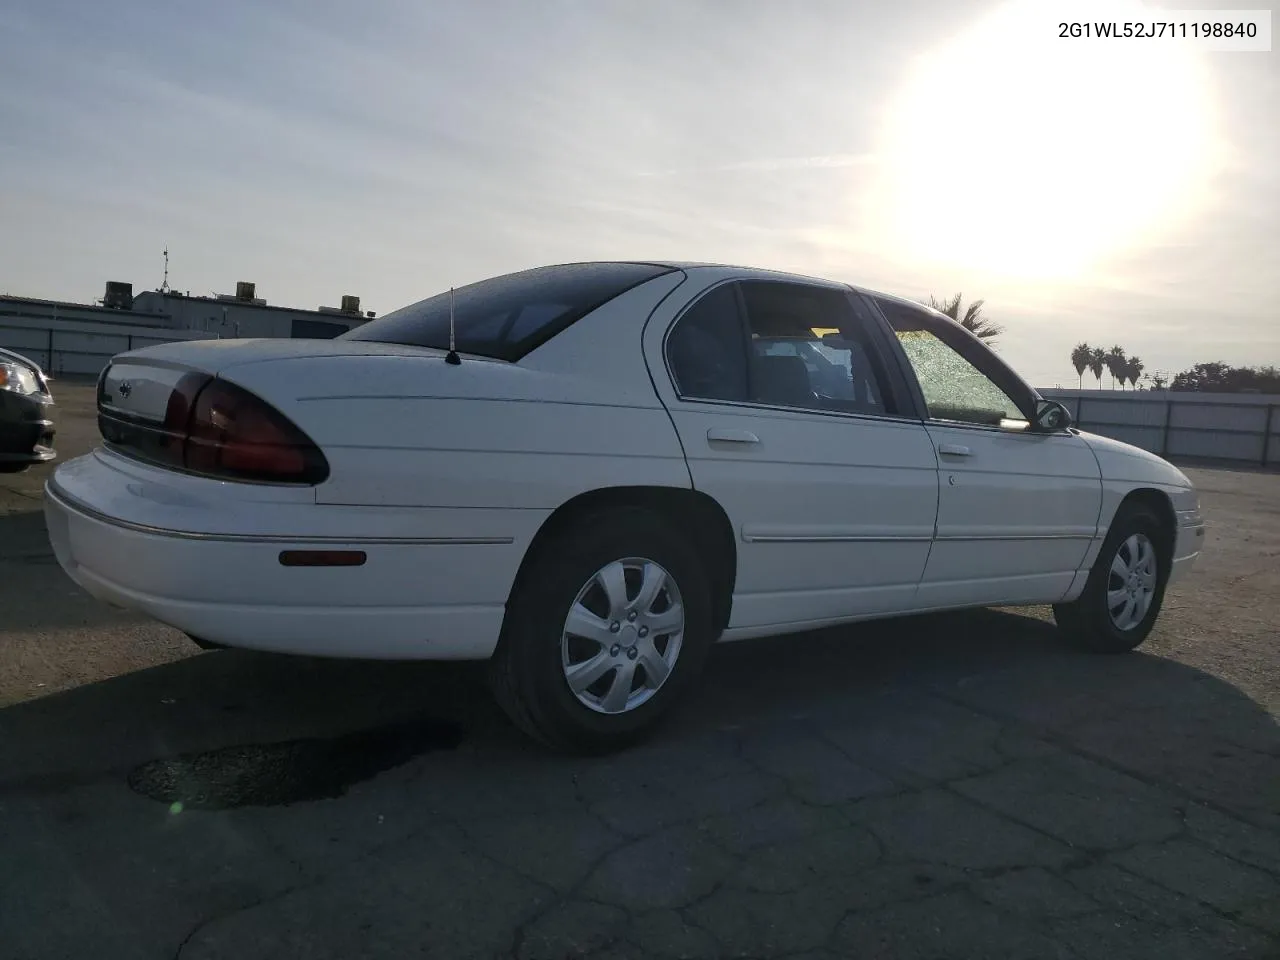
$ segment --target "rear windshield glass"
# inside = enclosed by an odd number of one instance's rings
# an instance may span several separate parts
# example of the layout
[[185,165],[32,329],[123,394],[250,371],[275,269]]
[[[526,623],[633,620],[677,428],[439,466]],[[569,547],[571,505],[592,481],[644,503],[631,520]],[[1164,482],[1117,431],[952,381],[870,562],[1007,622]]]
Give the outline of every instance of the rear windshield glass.
[[[672,268],[644,263],[600,262],[541,267],[477,282],[454,290],[454,317],[456,349],[460,352],[510,361],[517,360],[608,301],[639,284],[669,272]],[[373,320],[342,335],[339,339],[382,342],[445,349],[449,346],[450,295],[447,291]]]

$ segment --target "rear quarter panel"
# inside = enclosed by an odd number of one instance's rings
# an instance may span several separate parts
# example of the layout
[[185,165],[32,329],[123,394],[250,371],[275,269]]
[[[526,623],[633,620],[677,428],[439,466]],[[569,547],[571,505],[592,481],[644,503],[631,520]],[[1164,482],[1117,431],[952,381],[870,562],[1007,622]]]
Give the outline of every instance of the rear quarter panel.
[[220,374],[270,400],[322,447],[332,469],[329,479],[315,490],[318,503],[398,507],[438,507],[550,511],[579,494],[602,487],[644,485],[689,487],[690,483],[681,445],[648,377],[640,347],[642,326],[652,308],[684,278],[679,272],[654,279],[618,297],[515,364],[469,358],[452,367],[436,356],[309,357],[251,362],[233,366]]

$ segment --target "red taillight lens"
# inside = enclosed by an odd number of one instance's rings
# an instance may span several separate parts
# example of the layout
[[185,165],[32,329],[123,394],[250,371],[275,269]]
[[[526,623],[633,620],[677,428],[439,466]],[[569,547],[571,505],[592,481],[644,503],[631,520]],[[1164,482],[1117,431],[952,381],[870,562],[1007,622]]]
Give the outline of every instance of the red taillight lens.
[[110,406],[101,383],[99,389],[99,426],[105,441],[142,459],[220,479],[254,482],[317,484],[326,480],[329,470],[325,456],[303,432],[272,406],[243,388],[200,372],[183,375],[168,394],[162,421]]
[[170,448],[172,458],[179,466],[183,465],[185,443],[187,438],[192,412],[196,399],[204,388],[214,381],[212,376],[198,373],[192,373],[182,376],[168,397],[163,425],[163,435],[161,444]]
[[180,379],[169,396],[166,409],[164,423],[166,429],[177,434],[185,433],[193,405],[201,390],[213,381],[213,376],[197,373],[189,373]]
[[[214,379],[206,383],[196,394],[189,408],[183,462],[188,470],[215,476],[252,481],[316,484],[328,476],[328,466],[321,452],[304,433],[272,407],[248,391],[221,380]],[[171,397],[171,407],[181,405]]]

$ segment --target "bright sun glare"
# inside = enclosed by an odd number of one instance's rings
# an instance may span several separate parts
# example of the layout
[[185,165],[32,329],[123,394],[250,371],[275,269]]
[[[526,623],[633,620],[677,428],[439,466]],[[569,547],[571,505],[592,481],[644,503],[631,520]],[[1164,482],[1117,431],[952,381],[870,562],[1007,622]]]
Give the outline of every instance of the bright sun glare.
[[[881,145],[885,179],[877,192],[881,225],[903,256],[1006,277],[1039,278],[1071,276],[1114,252],[1134,246],[1172,220],[1188,215],[1201,199],[1213,139],[1211,101],[1197,62],[1184,44],[1151,41],[1057,39],[1058,4],[1019,0],[1002,6],[961,35],[921,57],[886,112]],[[1137,4],[1110,0],[1104,4],[1072,4],[1073,20],[1152,20],[1159,14]]]

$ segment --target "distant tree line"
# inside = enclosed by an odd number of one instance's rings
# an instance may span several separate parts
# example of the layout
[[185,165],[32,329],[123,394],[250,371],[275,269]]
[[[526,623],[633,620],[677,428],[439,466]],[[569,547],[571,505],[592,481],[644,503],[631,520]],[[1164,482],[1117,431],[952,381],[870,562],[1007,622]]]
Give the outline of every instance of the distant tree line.
[[1186,391],[1230,393],[1250,392],[1265,393],[1280,393],[1280,369],[1273,365],[1258,367],[1235,367],[1219,362],[1197,364],[1190,369],[1177,374],[1170,385],[1172,391]]
[[1078,374],[1081,388],[1086,369],[1094,375],[1101,389],[1103,372],[1110,372],[1112,389],[1118,383],[1123,390],[1126,383],[1136,389],[1141,381],[1154,390],[1191,391],[1229,393],[1249,392],[1260,393],[1280,393],[1280,369],[1273,365],[1260,367],[1235,367],[1219,362],[1197,364],[1173,377],[1171,382],[1159,375],[1143,376],[1144,364],[1138,357],[1126,357],[1124,349],[1114,345],[1109,351],[1081,342],[1072,350],[1071,361]]
[[1083,375],[1087,368],[1096,378],[1100,389],[1104,371],[1110,372],[1113,390],[1118,381],[1122,390],[1126,382],[1136,388],[1142,377],[1145,365],[1139,357],[1127,357],[1124,349],[1117,345],[1108,350],[1093,347],[1083,342],[1076,345],[1071,354],[1071,361],[1078,374],[1081,388],[1083,387]]

